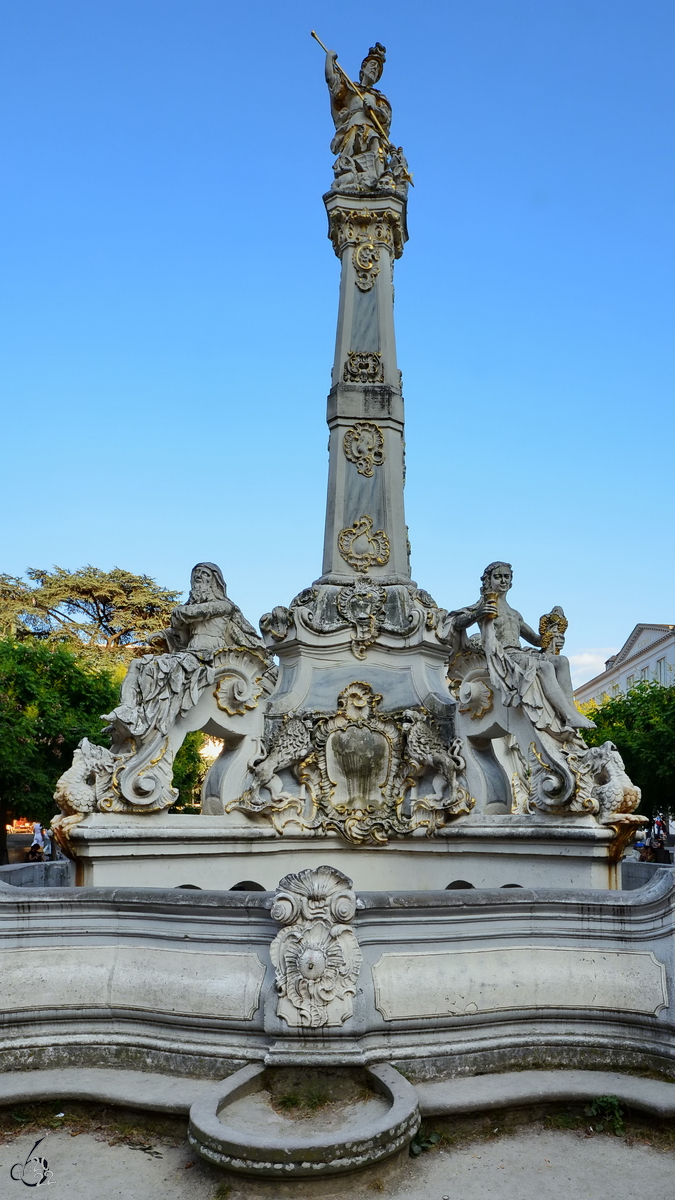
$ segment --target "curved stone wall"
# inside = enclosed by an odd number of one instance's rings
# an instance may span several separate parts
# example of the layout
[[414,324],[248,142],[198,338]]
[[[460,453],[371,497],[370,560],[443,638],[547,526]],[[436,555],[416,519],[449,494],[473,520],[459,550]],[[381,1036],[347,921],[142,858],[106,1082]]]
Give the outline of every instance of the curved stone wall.
[[[283,917],[273,918],[274,893],[144,889],[0,890],[0,1070],[56,1066],[118,1066],[218,1079],[251,1063],[324,1065],[390,1062],[415,1081],[517,1067],[568,1065],[650,1069],[675,1077],[675,1027],[670,1006],[674,983],[673,874],[664,870],[640,891],[618,892],[504,889],[357,895],[355,916],[345,907],[330,953],[347,955],[353,983],[318,1037],[303,1009],[280,1001],[279,971],[292,969],[269,956]],[[311,944],[295,974],[299,983],[318,960]],[[300,943],[291,924],[283,934],[285,953]],[[306,921],[302,936],[311,942],[312,928]]]

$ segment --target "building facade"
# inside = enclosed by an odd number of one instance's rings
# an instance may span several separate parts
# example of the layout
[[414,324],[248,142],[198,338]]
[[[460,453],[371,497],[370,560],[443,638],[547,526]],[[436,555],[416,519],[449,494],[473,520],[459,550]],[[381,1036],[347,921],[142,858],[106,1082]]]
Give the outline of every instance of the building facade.
[[666,686],[675,684],[675,626],[667,624],[637,624],[621,649],[607,660],[604,672],[576,688],[574,695],[578,704],[592,702],[601,703],[609,698],[627,692],[641,681],[654,681]]

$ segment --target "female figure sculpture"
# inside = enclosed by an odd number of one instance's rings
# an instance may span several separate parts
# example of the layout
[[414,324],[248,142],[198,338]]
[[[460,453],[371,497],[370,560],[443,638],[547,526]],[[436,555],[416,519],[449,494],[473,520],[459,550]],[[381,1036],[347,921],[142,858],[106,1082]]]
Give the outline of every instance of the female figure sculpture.
[[[478,622],[491,681],[498,689],[505,706],[523,707],[537,729],[547,731],[557,737],[569,737],[581,728],[595,728],[594,723],[577,710],[574,700],[568,659],[560,653],[567,624],[561,609],[554,610],[541,621],[542,633],[538,633],[525,622],[521,614],[509,604],[506,597],[512,585],[513,575],[511,564],[503,562],[493,562],[487,566],[481,578],[481,597],[475,604],[449,614],[451,626],[459,632]],[[525,639],[535,650],[521,646],[521,638]]]

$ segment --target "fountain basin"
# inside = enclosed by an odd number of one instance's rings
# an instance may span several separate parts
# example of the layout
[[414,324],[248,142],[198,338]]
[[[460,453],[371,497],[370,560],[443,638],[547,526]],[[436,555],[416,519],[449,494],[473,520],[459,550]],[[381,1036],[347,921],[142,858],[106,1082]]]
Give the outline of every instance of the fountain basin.
[[207,1160],[229,1170],[264,1177],[315,1177],[357,1170],[391,1156],[409,1143],[421,1122],[416,1091],[400,1073],[387,1064],[358,1069],[314,1070],[287,1070],[255,1064],[243,1068],[202,1095],[191,1107],[188,1137],[192,1146]]

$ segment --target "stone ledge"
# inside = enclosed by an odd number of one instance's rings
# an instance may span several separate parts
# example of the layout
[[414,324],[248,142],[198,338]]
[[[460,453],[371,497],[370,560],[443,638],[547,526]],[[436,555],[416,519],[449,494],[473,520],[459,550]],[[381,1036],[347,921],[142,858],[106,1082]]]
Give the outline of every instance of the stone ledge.
[[416,1084],[421,1114],[425,1117],[446,1117],[537,1104],[585,1102],[602,1095],[613,1095],[630,1107],[662,1118],[675,1117],[675,1084],[616,1072],[572,1070],[527,1070]]
[[0,883],[15,888],[64,888],[73,886],[75,879],[75,864],[66,859],[29,862],[0,866]]
[[[415,1084],[422,1118],[449,1117],[542,1104],[589,1102],[601,1095],[615,1095],[625,1106],[662,1118],[675,1118],[675,1084],[616,1072],[562,1069],[549,1071],[529,1070],[492,1074]],[[156,1073],[97,1068],[67,1068],[52,1070],[18,1071],[0,1074],[0,1107],[60,1099],[114,1105],[170,1115],[187,1117],[193,1104],[207,1098],[216,1084],[211,1079],[194,1079]]]
[[38,1070],[0,1074],[0,1106],[64,1099],[116,1105],[161,1113],[187,1116],[191,1106],[214,1086],[213,1080],[192,1079],[154,1073],[98,1068],[68,1068],[51,1070]]

